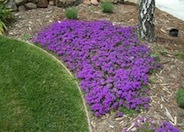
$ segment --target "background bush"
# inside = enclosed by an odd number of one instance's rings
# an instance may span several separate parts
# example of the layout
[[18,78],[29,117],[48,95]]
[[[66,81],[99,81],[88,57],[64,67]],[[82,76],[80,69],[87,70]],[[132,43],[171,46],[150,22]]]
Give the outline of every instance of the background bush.
[[71,8],[67,8],[65,11],[65,15],[67,19],[77,19],[78,15],[78,12],[76,8],[74,7],[69,7]]
[[106,2],[102,2],[101,4],[102,12],[107,13],[112,13],[114,8],[113,4],[111,2],[107,1]]
[[180,107],[184,108],[184,89],[179,89],[177,93],[176,98],[177,102]]

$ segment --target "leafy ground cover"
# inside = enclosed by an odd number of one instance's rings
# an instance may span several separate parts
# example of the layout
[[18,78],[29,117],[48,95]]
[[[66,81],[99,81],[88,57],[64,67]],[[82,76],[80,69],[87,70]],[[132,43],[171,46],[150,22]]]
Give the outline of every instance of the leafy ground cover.
[[155,58],[150,55],[150,51],[146,45],[139,43],[136,30],[136,27],[127,27],[115,26],[111,23],[106,21],[96,21],[92,22],[71,20],[66,20],[61,22],[57,22],[47,27],[38,33],[38,35],[34,38],[34,42],[39,43],[43,46],[49,50],[56,52],[68,66],[70,69],[76,73],[76,77],[81,80],[80,81],[81,88],[85,91],[85,97],[87,102],[92,110],[96,116],[101,116],[114,109],[118,109],[118,116],[122,116],[123,113],[121,111],[122,107],[129,109],[133,109],[138,111],[142,108],[148,109],[148,104],[151,99],[147,96],[148,88],[146,87],[148,83],[150,71],[157,69],[159,65],[155,62]]
[[48,132],[55,131],[68,132],[75,131],[84,132],[88,131],[87,122],[85,115],[84,109],[82,103],[81,97],[73,80],[66,72],[63,67],[51,58],[50,56],[36,48],[25,43],[12,39],[10,39],[0,36],[0,63],[1,61],[0,70],[0,131],[50,131]]

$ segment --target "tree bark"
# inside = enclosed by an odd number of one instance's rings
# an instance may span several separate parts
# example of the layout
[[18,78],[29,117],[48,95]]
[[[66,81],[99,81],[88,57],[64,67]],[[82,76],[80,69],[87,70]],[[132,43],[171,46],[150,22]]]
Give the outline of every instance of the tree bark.
[[155,0],[140,0],[139,3],[139,10],[138,19],[139,23],[138,26],[139,30],[139,34],[141,38],[146,40],[150,42],[153,42],[155,39],[155,34],[154,30],[155,26],[154,23],[155,7]]

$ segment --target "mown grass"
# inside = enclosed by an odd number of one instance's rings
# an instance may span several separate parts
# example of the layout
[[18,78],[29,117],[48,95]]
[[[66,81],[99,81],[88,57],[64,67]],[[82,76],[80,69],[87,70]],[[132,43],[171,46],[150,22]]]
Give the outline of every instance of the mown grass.
[[0,36],[0,103],[0,131],[25,131],[62,132],[87,132],[88,130],[87,122],[81,98],[78,90],[73,80],[67,73],[61,65],[55,61],[48,55],[40,50],[23,42],[16,40],[7,38]]

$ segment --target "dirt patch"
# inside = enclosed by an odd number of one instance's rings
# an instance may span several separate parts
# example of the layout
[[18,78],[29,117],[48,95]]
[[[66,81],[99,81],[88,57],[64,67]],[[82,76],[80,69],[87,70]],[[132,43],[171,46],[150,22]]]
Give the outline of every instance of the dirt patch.
[[[107,114],[101,118],[95,118],[89,110],[90,115],[90,121],[94,132],[121,132],[124,127],[131,127],[134,121],[138,119],[141,116],[149,118],[154,118],[158,122],[165,120],[171,122],[184,131],[184,109],[179,108],[176,102],[176,93],[179,88],[184,88],[184,25],[184,21],[183,21],[157,9],[156,10],[155,19],[155,23],[156,41],[153,43],[146,43],[155,53],[155,55],[159,56],[160,62],[163,67],[160,71],[151,76],[152,83],[150,85],[150,95],[152,99],[150,105],[150,109],[147,111],[142,111],[141,113],[130,116],[124,116],[121,118],[116,118],[116,114],[114,113]],[[16,18],[16,22],[12,24],[9,31],[8,36],[25,40],[30,41],[32,37],[36,35],[37,32],[44,27],[55,21],[60,21],[65,19],[64,13],[64,9],[53,6],[49,6],[48,8],[43,8],[21,12],[15,13]],[[133,26],[137,25],[137,21],[138,15],[137,11],[137,6],[133,4],[128,3],[126,4],[121,4],[115,5],[114,13],[110,14],[105,14],[101,12],[100,6],[89,6],[82,4],[77,7],[79,16],[79,20],[109,20],[115,24],[119,24],[123,26]],[[168,35],[171,28],[177,28],[179,31],[179,37],[172,37]]]

